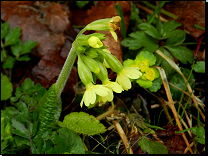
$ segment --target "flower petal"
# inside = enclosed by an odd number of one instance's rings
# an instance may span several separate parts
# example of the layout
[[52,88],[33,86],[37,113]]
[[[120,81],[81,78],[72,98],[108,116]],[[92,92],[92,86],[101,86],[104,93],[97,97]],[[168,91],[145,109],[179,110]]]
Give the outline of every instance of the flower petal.
[[94,89],[95,93],[101,96],[107,96],[108,94],[109,91],[110,93],[110,89],[107,88],[101,85],[94,85],[93,91]]
[[127,76],[121,73],[120,72],[117,76],[116,81],[118,83],[122,86],[124,90],[127,90],[131,88],[131,82]]
[[110,30],[110,32],[116,42],[117,42],[117,38],[118,38],[116,33],[112,30]]
[[122,86],[117,83],[118,82],[113,82],[109,81],[106,85],[107,85],[107,87],[111,88],[114,92],[119,93],[121,93],[123,90]]
[[122,71],[122,73],[126,75],[128,77],[132,79],[138,79],[141,75],[142,77],[142,73],[136,69],[139,69],[136,67],[125,67]]

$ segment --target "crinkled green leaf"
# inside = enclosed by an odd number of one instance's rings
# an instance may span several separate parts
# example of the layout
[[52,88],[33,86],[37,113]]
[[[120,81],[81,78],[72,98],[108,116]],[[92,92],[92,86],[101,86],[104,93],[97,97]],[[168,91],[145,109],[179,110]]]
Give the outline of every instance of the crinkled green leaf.
[[205,129],[201,126],[197,127],[193,127],[192,130],[194,131],[192,131],[196,136],[196,141],[198,141],[200,143],[205,145]]
[[159,142],[157,141],[148,139],[146,136],[142,136],[141,140],[138,141],[138,145],[140,146],[143,151],[145,151],[149,154],[167,154],[168,152],[167,147]]
[[173,35],[171,35],[171,37],[167,39],[165,43],[164,42],[164,46],[176,46],[182,44],[186,38],[186,34],[185,31],[181,30],[175,30]]
[[203,61],[197,61],[196,64],[193,65],[193,70],[198,73],[205,73],[205,62]]
[[[185,84],[185,82],[183,78],[182,78],[180,74],[176,73],[175,76],[174,74],[170,80],[170,84],[171,83],[183,90],[184,90]],[[170,86],[170,89],[172,96],[173,99],[180,99],[182,92],[175,88],[176,87]],[[190,71],[189,69],[181,68],[181,70],[185,77],[188,78]],[[190,87],[191,86],[193,85],[195,81],[194,76],[192,73],[189,80]],[[185,92],[187,89],[186,87]]]
[[137,26],[137,27],[141,30],[143,31],[150,36],[157,39],[160,39],[160,34],[156,28],[152,25],[148,23],[142,23]]
[[139,85],[140,86],[146,88],[150,88],[152,85],[153,84],[152,81],[148,80],[138,79],[136,81]]
[[3,64],[2,66],[4,69],[9,68],[13,68],[13,67],[15,63],[15,58],[11,56],[8,56],[6,60]]
[[151,66],[155,64],[156,60],[156,58],[153,53],[151,53],[147,51],[141,51],[136,57],[135,61],[140,60],[140,61],[144,61],[146,58],[149,62],[149,66]]
[[5,36],[9,27],[9,22],[7,21],[3,23],[1,23],[1,41]]
[[[161,66],[165,71],[167,77],[169,80],[169,75],[170,77],[173,73],[174,75],[175,70],[165,59],[156,53],[155,55],[156,57],[156,64],[154,65],[159,66]],[[172,60],[174,61],[173,57],[172,56],[167,50],[162,47],[161,47],[158,49],[162,52]]]
[[95,117],[84,112],[73,112],[65,116],[63,122],[58,121],[58,125],[62,127],[66,127],[78,133],[88,134],[89,135],[93,135],[105,132],[106,130],[105,126],[98,121]]
[[176,58],[182,62],[182,63],[187,64],[187,61],[192,64],[194,60],[193,53],[193,51],[185,47],[181,46],[165,46],[165,48],[167,48]]
[[182,23],[178,23],[178,22],[174,20],[170,20],[170,21],[163,23],[163,28],[164,30],[162,39],[165,39],[171,37],[174,33],[171,32],[176,29],[178,27],[182,25]]
[[4,100],[5,100],[9,99],[12,95],[13,88],[12,83],[11,83],[6,75],[3,75],[1,72],[1,101]]
[[127,47],[129,47],[130,50],[137,50],[143,47],[143,49],[141,50],[146,51],[153,52],[160,46],[157,43],[157,39],[155,39],[149,36],[142,31],[138,31],[134,32],[128,35],[131,36],[127,38],[120,42],[122,46]]
[[18,121],[14,118],[12,120],[12,126],[16,129],[12,129],[12,133],[17,135],[20,136],[21,136],[28,139],[30,138],[30,134],[29,133],[23,124]]
[[85,154],[85,149],[81,139],[79,135],[73,131],[67,128],[60,128],[57,132],[57,133],[54,137],[54,141],[57,145],[59,150],[59,154],[64,154],[62,153],[67,152],[71,154]]
[[156,92],[161,88],[162,82],[161,78],[158,78],[152,81],[152,86],[149,88],[148,89],[152,92]]
[[21,28],[19,27],[15,27],[17,28],[11,29],[13,30],[9,29],[8,33],[5,37],[5,42],[4,46],[7,46],[12,45],[16,43],[20,40],[19,38],[21,35]]

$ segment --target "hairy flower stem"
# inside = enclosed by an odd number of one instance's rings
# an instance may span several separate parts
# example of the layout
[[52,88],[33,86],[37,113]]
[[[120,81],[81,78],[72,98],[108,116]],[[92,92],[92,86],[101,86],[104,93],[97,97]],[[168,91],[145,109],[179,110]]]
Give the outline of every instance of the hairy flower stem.
[[68,55],[63,67],[59,76],[56,82],[55,89],[57,95],[57,99],[58,99],[62,92],[64,88],[69,76],[74,63],[76,58],[76,49],[73,45],[72,43],[72,47]]

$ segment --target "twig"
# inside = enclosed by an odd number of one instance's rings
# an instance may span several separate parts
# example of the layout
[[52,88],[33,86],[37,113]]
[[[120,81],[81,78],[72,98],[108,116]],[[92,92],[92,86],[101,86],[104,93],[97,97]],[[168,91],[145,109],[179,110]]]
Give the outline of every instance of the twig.
[[115,124],[116,129],[118,132],[121,138],[121,139],[125,146],[127,153],[129,152],[129,154],[133,154],[133,152],[131,148],[131,146],[129,146],[128,140],[122,128],[117,120],[113,121],[114,126]]
[[[181,132],[183,129],[179,119],[177,112],[174,106],[173,101],[170,90],[166,76],[164,69],[160,67],[157,67],[158,71],[159,70],[163,84],[166,91],[167,97],[170,104],[171,105],[169,105],[173,113],[175,119],[177,123],[180,130]],[[190,153],[193,154],[193,152],[186,136],[185,133],[182,133],[182,135],[186,144],[189,149]]]

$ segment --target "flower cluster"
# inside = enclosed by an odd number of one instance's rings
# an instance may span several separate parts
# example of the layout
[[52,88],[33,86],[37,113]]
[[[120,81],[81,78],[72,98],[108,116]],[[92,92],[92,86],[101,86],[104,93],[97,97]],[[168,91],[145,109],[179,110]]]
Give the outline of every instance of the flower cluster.
[[[106,49],[106,48],[101,41],[105,39],[104,34],[99,33],[95,33],[90,35],[86,35],[80,34],[77,38],[74,43],[77,52],[78,58],[77,67],[78,65],[78,73],[81,80],[86,87],[86,90],[83,96],[81,103],[80,104],[82,108],[84,102],[86,106],[90,107],[94,106],[97,102],[101,102],[106,103],[104,102],[110,101],[109,102],[113,100],[113,91],[117,93],[121,93],[122,91],[127,90],[131,88],[131,83],[130,79],[138,79],[143,74],[138,70],[141,68],[135,67],[124,67],[119,60]],[[121,18],[118,16],[111,18],[98,20],[91,23],[84,28],[86,30],[95,30],[110,31],[115,40],[117,41],[117,36],[115,32],[114,32],[117,28],[116,23],[120,22]],[[113,82],[108,79],[108,73],[106,68],[111,68],[117,75],[116,82]],[[92,73],[94,73],[102,82],[102,84],[94,84]]]
[[147,51],[142,51],[136,56],[135,60],[128,59],[123,62],[125,63],[123,63],[125,67],[138,67],[138,70],[142,72],[142,76],[138,79],[136,81],[140,86],[146,88],[150,88],[152,85],[153,84],[152,81],[159,77],[159,73],[157,69],[152,67],[149,67],[154,65],[156,61],[156,57],[151,53]]

